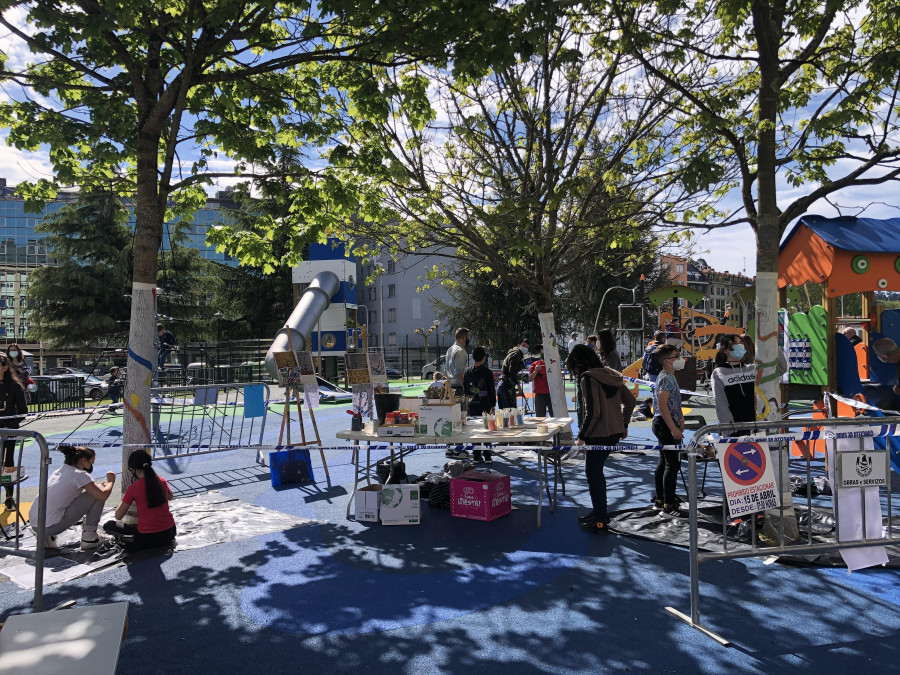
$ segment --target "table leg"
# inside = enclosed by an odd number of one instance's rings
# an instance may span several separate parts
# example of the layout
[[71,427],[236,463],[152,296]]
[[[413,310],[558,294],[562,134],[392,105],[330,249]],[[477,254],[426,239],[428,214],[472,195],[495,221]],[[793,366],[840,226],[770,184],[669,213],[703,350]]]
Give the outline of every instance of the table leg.
[[542,502],[544,487],[543,477],[544,475],[542,467],[542,453],[539,449],[537,452],[538,467],[539,483],[539,495],[537,509],[537,527],[541,529],[541,520]]
[[355,495],[358,489],[359,479],[359,455],[360,457],[359,446],[354,446],[351,460],[354,465],[354,484],[352,492],[349,499],[346,511],[346,519],[350,520],[350,513],[355,499]]

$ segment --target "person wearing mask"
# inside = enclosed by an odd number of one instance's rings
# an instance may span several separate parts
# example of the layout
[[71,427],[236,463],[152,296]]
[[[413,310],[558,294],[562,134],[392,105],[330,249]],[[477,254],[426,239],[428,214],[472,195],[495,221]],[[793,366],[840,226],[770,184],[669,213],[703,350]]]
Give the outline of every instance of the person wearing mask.
[[[30,377],[30,371],[24,359],[24,352],[17,343],[13,343],[8,346],[6,352],[13,369],[24,387],[26,387]],[[26,388],[26,403],[30,402],[28,393]]]
[[666,342],[666,335],[664,331],[656,331],[654,335],[654,339],[649,343],[643,355],[642,365],[646,378],[651,382],[655,382],[662,369],[660,362],[655,357],[656,350]]
[[[675,345],[664,345],[656,350],[655,356],[663,367],[656,381],[654,392],[652,430],[660,445],[682,445],[684,436],[684,417],[681,408],[681,399],[680,388],[674,373],[684,368],[685,361]],[[673,449],[660,450],[659,460],[654,475],[656,493],[651,503],[669,516],[680,517],[684,515],[679,509],[676,497],[676,484],[680,461],[680,451]]]
[[553,410],[546,370],[546,365],[543,356],[543,346],[538,344],[537,349],[540,355],[539,359],[533,361],[529,369],[529,374],[528,379],[532,384],[534,396],[535,416],[540,417],[553,417]]
[[[104,524],[104,531],[114,537],[129,552],[172,545],[177,533],[175,521],[170,511],[168,502],[173,499],[173,494],[166,480],[156,474],[152,466],[152,459],[146,451],[138,450],[129,455],[127,466],[136,479],[126,491],[114,514],[115,519]],[[137,526],[123,524],[122,520],[133,503],[137,503]]]
[[[492,413],[496,405],[496,396],[493,372],[486,365],[487,354],[485,348],[480,346],[473,349],[472,354],[474,365],[466,370],[464,377],[464,387],[469,399],[467,413],[468,417],[479,417],[485,413]],[[492,463],[492,456],[490,451],[473,450],[473,455],[476,462]]]
[[519,374],[525,367],[525,357],[529,350],[529,341],[523,338],[517,346],[510,349],[502,362],[499,386],[497,391],[499,407],[505,409],[517,407],[517,393],[519,385]]
[[173,333],[165,328],[164,324],[157,324],[157,338],[159,345],[158,350],[158,368],[162,369],[169,355],[175,347],[177,341]]
[[[596,354],[587,347],[579,346],[579,351],[582,347],[586,353],[580,356],[577,351],[572,354],[574,369],[579,372],[580,393],[583,412],[583,422],[579,427],[576,445],[613,446],[627,436],[629,423],[636,401],[619,372],[601,364]],[[607,534],[609,523],[606,483],[604,468],[610,453],[607,449],[587,451],[585,458],[585,471],[593,511],[579,519],[583,529],[594,533]]]
[[455,333],[455,341],[446,352],[445,361],[446,377],[458,397],[464,395],[464,376],[467,365],[468,355],[466,350],[469,344],[469,330],[464,327],[459,327]]
[[[59,445],[57,449],[64,455],[64,464],[48,478],[45,535],[45,548],[57,548],[55,537],[74,525],[82,523],[81,551],[95,550],[108,538],[99,534],[97,530],[104,505],[112,491],[116,476],[114,472],[107,472],[105,481],[96,484],[91,476],[95,458],[94,450],[84,446]],[[30,525],[35,529],[35,522]]]
[[604,365],[616,371],[621,373],[622,369],[622,365],[621,358],[617,350],[617,344],[614,335],[610,329],[602,329],[598,334],[599,352]]
[[[571,353],[575,346],[579,344],[578,337],[578,333],[572,333],[571,338],[567,344],[567,354]],[[569,370],[569,381],[574,381],[574,377],[573,373]]]
[[[5,429],[18,429],[21,421],[27,413],[26,392],[11,361],[6,354],[0,353],[0,434]],[[15,452],[17,441],[11,439],[3,441],[3,472],[10,473],[15,472]],[[15,509],[15,503],[13,497],[13,482],[5,486],[5,507],[10,510]]]
[[[713,371],[711,379],[718,423],[741,422],[754,422],[756,417],[755,388],[756,365],[741,362],[748,353],[740,335],[724,335],[720,342],[720,348],[716,355],[716,366]],[[736,430],[736,434],[743,435],[748,432],[744,430]]]
[[589,335],[586,340],[587,346],[592,349],[596,352],[598,351],[598,339],[597,335]]

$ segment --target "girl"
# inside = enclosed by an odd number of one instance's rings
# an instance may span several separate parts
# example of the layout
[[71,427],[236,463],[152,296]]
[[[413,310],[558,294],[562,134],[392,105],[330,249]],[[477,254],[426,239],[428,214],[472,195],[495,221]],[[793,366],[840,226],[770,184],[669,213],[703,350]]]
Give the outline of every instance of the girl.
[[622,367],[621,357],[617,351],[617,344],[614,335],[610,329],[602,329],[598,334],[600,355],[605,366],[621,373]]
[[[570,369],[576,371],[579,377],[584,423],[579,426],[577,445],[592,445],[611,446],[617,444],[620,439],[627,436],[628,426],[636,401],[631,391],[625,385],[620,373],[608,367],[600,365],[598,357],[589,347],[578,345],[572,349],[576,359]],[[611,452],[605,449],[586,452],[585,469],[593,511],[579,519],[583,529],[596,533],[607,534],[609,522],[604,466]],[[577,353],[582,347],[591,355],[580,358]],[[583,370],[583,365],[594,362],[594,366]]]
[[[94,464],[95,454],[92,449],[82,446],[61,445],[57,448],[64,456],[64,464],[48,478],[47,494],[45,540],[45,548],[56,548],[56,536],[83,519],[81,549],[85,551],[95,549],[108,538],[98,536],[97,529],[104,504],[110,495],[115,481],[115,473],[111,471],[106,474],[106,481],[96,484],[90,475]],[[38,513],[35,508],[32,513]]]
[[[652,431],[661,445],[679,445],[683,442],[684,418],[682,413],[680,388],[673,372],[684,368],[685,360],[681,356],[678,348],[673,345],[665,345],[656,350],[655,355],[663,368],[658,377],[654,389]],[[656,488],[656,495],[652,501],[653,505],[668,515],[678,517],[684,516],[677,504],[675,491],[680,461],[680,450],[660,450],[660,456],[654,476]]]
[[[124,544],[128,552],[171,545],[176,535],[176,526],[168,505],[173,496],[165,479],[157,476],[151,465],[153,460],[146,451],[138,450],[130,455],[127,462],[128,467],[137,479],[126,491],[120,504],[115,511],[115,521],[108,521],[104,526],[104,531],[112,535]],[[121,524],[132,503],[137,503],[138,527]]]
[[[21,420],[27,412],[26,395],[23,383],[18,377],[15,367],[6,354],[0,353],[0,429],[18,429]],[[3,440],[3,471],[10,472],[15,465],[15,450],[17,442],[13,440]],[[9,483],[6,487],[5,507],[10,510],[16,507],[13,498],[13,485]]]
[[[717,367],[713,371],[711,379],[715,401],[718,423],[739,422],[754,422],[756,417],[755,402],[755,385],[756,367],[752,364],[743,363],[748,352],[743,337],[735,335],[724,335],[720,341],[720,349],[716,356]],[[738,435],[744,434],[747,430],[735,430]]]

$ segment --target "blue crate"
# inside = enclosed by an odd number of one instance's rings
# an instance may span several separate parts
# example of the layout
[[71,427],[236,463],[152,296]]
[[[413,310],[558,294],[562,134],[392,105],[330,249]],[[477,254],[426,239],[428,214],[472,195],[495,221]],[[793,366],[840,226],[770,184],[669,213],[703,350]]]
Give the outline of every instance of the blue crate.
[[291,449],[269,453],[269,458],[271,481],[272,487],[278,487],[284,484],[296,484],[314,482],[314,476],[309,449]]

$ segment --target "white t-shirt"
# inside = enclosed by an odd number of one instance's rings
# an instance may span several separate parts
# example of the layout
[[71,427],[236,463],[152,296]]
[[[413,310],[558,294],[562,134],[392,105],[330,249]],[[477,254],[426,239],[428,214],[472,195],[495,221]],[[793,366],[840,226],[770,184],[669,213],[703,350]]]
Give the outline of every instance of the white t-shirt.
[[65,510],[82,492],[85,485],[93,481],[91,475],[85,471],[68,464],[64,464],[51,475],[48,480],[46,525],[51,526],[57,524],[62,520]]
[[578,340],[576,338],[572,338],[568,343],[567,346],[567,350],[571,352],[574,347],[575,346],[579,344]]

